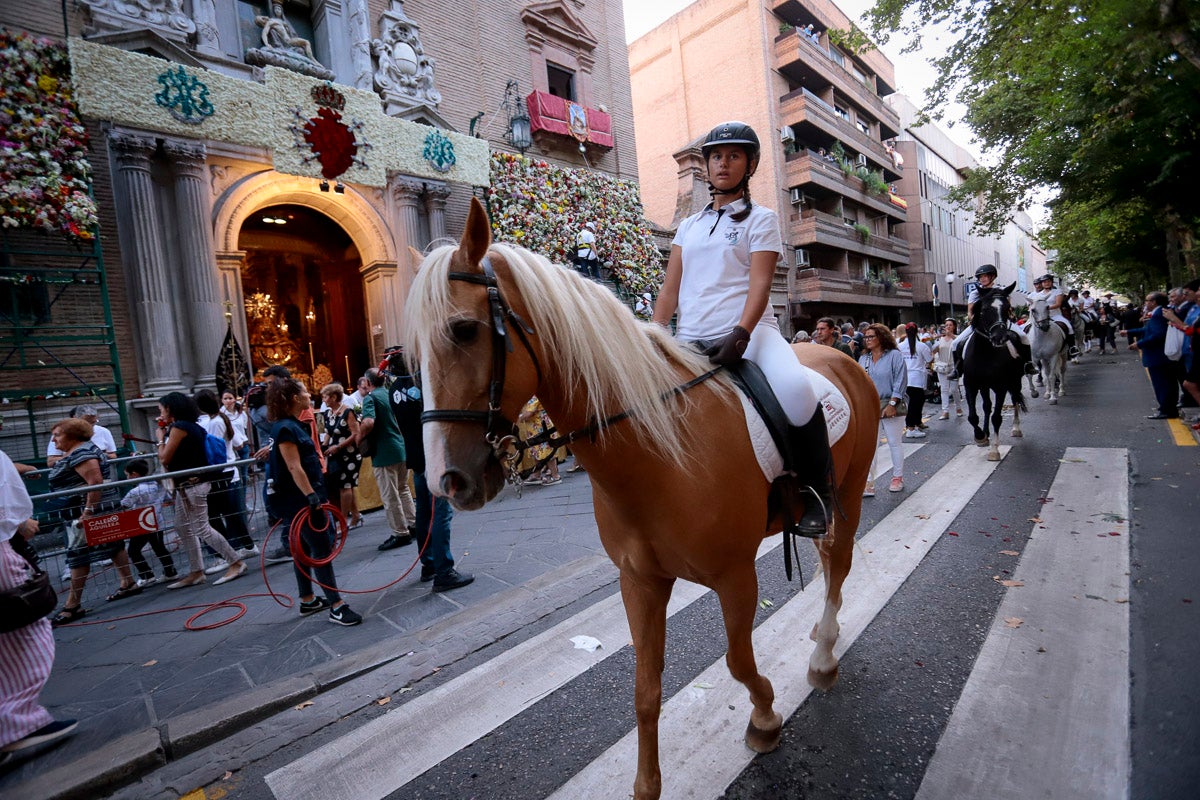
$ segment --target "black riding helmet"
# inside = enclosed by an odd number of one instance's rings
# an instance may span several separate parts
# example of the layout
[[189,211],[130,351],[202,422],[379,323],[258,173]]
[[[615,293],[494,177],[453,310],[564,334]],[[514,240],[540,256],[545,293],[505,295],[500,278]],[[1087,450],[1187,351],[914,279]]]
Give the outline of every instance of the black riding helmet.
[[[707,163],[710,149],[722,144],[741,145],[745,151],[749,164],[739,188],[746,202],[745,208],[731,215],[732,220],[740,222],[747,217],[752,206],[749,188],[749,181],[757,166],[756,162],[760,154],[760,142],[756,133],[748,124],[738,121],[729,121],[716,126],[709,132],[701,146],[702,153]],[[709,183],[710,194],[718,194],[717,190]],[[729,193],[736,193],[737,189]]]
[[738,121],[729,121],[716,126],[709,132],[701,146],[701,150],[706,159],[710,148],[724,144],[740,144],[745,146],[748,158],[753,159],[758,157],[760,152],[760,142],[756,133],[748,124]]
[[996,267],[990,264],[986,264],[979,267],[975,272],[975,277],[978,278],[984,275],[991,275],[994,279],[998,274]]
[[1036,282],[1048,282],[1053,283],[1055,279],[1052,274],[1047,273],[1038,278]]

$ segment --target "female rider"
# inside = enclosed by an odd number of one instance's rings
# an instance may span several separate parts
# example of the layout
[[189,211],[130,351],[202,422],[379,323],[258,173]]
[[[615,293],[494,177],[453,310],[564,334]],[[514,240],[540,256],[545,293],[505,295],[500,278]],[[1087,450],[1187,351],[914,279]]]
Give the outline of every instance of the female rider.
[[712,129],[701,146],[708,172],[712,202],[681,223],[673,243],[664,281],[652,319],[665,326],[678,309],[677,337],[703,344],[712,363],[730,367],[744,357],[762,368],[790,422],[789,441],[791,451],[804,455],[804,462],[794,465],[798,477],[821,501],[808,503],[794,533],[817,538],[827,532],[826,512],[830,504],[831,456],[823,411],[805,373],[787,341],[782,336],[769,306],[770,285],[782,250],[780,227],[774,211],[751,203],[749,183],[759,164],[760,140],[748,124],[729,121]]

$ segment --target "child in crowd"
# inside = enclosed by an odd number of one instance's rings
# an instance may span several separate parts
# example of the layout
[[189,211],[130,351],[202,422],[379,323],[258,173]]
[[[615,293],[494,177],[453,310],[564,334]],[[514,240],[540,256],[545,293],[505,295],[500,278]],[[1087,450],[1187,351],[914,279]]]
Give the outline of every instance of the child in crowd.
[[[130,538],[128,545],[128,555],[138,574],[137,586],[142,587],[153,585],[159,581],[142,554],[144,547],[149,543],[163,568],[163,577],[170,581],[177,577],[172,558],[163,540],[162,528],[164,521],[162,505],[166,498],[166,492],[159,481],[151,480],[135,485],[121,501],[122,508],[129,509],[152,506],[159,530]],[[125,478],[130,479],[145,477],[150,471],[148,463],[145,459],[134,459],[125,466]]]

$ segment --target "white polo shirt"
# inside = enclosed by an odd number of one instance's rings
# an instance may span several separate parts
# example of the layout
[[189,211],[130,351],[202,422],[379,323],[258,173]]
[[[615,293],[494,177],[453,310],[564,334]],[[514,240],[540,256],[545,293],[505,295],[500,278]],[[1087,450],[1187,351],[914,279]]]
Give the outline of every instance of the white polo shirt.
[[[744,310],[750,282],[750,255],[755,252],[782,253],[782,239],[777,215],[771,209],[755,204],[746,218],[736,223],[730,217],[745,207],[745,201],[740,199],[723,207],[719,213],[710,205],[681,223],[672,244],[681,246],[683,267],[679,295],[677,337],[686,340],[712,340],[723,336],[739,323]],[[758,324],[777,325],[769,303]]]

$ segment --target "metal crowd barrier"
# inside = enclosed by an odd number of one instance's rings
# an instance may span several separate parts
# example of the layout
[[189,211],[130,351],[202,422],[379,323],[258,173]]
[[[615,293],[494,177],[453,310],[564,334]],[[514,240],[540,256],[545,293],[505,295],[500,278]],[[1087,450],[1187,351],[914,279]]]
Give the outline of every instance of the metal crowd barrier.
[[[162,472],[136,478],[124,479],[31,495],[40,530],[33,543],[43,567],[57,584],[64,599],[70,583],[66,562],[67,539],[70,522],[77,516],[77,508],[65,509],[55,502],[64,498],[75,497],[103,488],[127,489],[149,481],[176,480],[236,468],[241,469],[256,463],[254,459],[243,459],[216,467],[209,466],[169,473]],[[84,606],[98,612],[97,604],[119,587],[120,578],[116,568],[105,555],[106,549],[100,545],[92,555],[92,564],[83,595]],[[263,547],[268,528],[266,510],[263,506],[261,473],[250,472],[246,480],[237,481],[244,493],[244,521],[255,546]],[[168,491],[158,523],[158,529],[163,535],[179,576],[185,576],[191,568],[175,531],[172,493]],[[151,547],[145,546],[143,556],[158,577],[162,577],[163,569]],[[212,482],[210,496],[233,485],[232,479],[224,476]],[[215,563],[216,556],[206,547],[201,548],[207,552],[206,566]],[[114,459],[107,463],[112,465],[131,459]],[[134,580],[138,578],[136,569],[131,564]],[[213,517],[224,521],[229,517]],[[127,540],[122,540],[122,545],[127,547]]]

